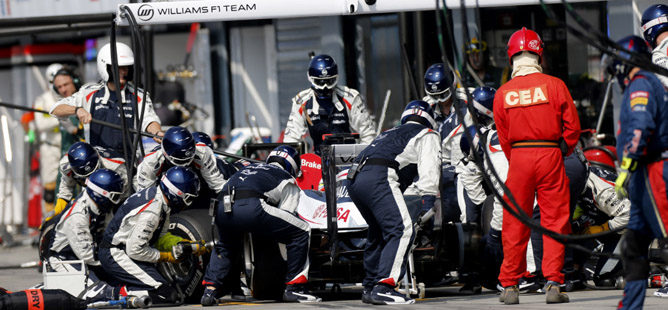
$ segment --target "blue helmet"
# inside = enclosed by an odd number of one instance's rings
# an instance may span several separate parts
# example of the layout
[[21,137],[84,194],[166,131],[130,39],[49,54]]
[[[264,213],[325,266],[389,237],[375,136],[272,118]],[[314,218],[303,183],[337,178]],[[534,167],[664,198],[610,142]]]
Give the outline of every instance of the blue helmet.
[[647,8],[644,12],[641,20],[643,35],[645,39],[652,47],[656,47],[657,44],[656,39],[661,33],[668,30],[668,6],[663,4],[656,4],[658,5],[653,5]]
[[451,98],[453,92],[454,82],[454,73],[449,70],[443,63],[437,63],[432,65],[426,70],[424,78],[424,86],[425,92],[437,102],[444,102]]
[[473,139],[473,141],[469,141],[469,137],[467,134],[463,134],[460,140],[460,148],[462,152],[467,158],[471,159],[475,158],[471,154],[472,148],[477,153],[479,157],[482,157],[484,153],[483,152],[484,148],[482,147],[480,139],[475,126],[470,126],[465,129],[470,135]]
[[[623,50],[618,53],[624,58],[629,59],[633,56],[629,52],[635,53],[647,58],[649,61],[650,57],[650,49],[646,41],[639,37],[634,35],[630,35],[616,42],[628,51]],[[626,88],[625,81],[629,73],[634,66],[634,65],[606,55],[604,58],[604,63],[606,63],[608,73],[616,77],[619,84],[622,89]]]
[[476,88],[472,93],[473,105],[474,110],[479,121],[487,123],[493,121],[493,105],[496,89],[486,86]]
[[195,154],[195,141],[192,134],[186,129],[182,127],[176,126],[170,128],[166,131],[162,140],[162,149],[168,161],[177,166],[185,166],[191,163]]
[[192,135],[196,144],[198,143],[202,143],[209,147],[209,148],[214,149],[214,145],[212,140],[210,136],[207,134],[203,132],[193,132]]
[[191,205],[198,195],[200,188],[200,181],[194,171],[186,167],[176,166],[167,170],[160,180],[160,189],[167,199],[167,202],[170,208],[175,211],[179,211]]
[[407,104],[401,117],[401,124],[404,124],[409,121],[414,121],[420,123],[425,126],[431,129],[436,129],[436,124],[434,120],[434,111],[433,107],[424,101],[418,100],[414,100]]
[[332,57],[328,55],[322,54],[313,57],[310,61],[307,75],[309,82],[311,82],[313,88],[317,90],[329,89],[333,89],[337,83],[338,77],[338,66]]
[[266,159],[266,163],[270,163],[275,162],[279,163],[282,167],[294,177],[298,177],[301,173],[300,166],[301,164],[300,155],[297,150],[289,146],[283,145],[275,148],[271,151],[269,155]]
[[102,213],[105,213],[111,209],[111,207],[118,205],[121,201],[122,193],[124,185],[124,181],[119,174],[111,170],[102,168],[96,170],[88,176],[85,183],[86,185],[85,190],[88,195],[97,205]]
[[73,172],[78,176],[83,177],[87,177],[98,168],[99,162],[99,155],[96,149],[89,144],[84,142],[76,142],[69,148],[67,156],[68,156],[68,160]]

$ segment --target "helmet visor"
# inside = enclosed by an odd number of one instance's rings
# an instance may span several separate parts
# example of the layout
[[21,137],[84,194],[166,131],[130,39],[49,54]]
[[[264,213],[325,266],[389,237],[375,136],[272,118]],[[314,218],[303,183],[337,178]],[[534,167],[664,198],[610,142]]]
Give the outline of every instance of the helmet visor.
[[85,172],[87,169],[87,167],[76,167],[78,168],[72,167],[72,171],[76,176],[84,178],[88,177],[91,174],[95,171],[96,171],[99,165],[99,161],[100,160],[96,161],[95,166],[87,172]]
[[163,147],[163,153],[167,160],[174,165],[179,166],[186,166],[190,164],[193,160],[194,159],[194,155],[186,158],[181,158],[169,155],[165,152]]
[[337,75],[333,76],[324,78],[318,78],[310,77],[309,75],[309,80],[316,89],[322,89],[326,88],[330,89],[334,88],[337,83],[338,77]]
[[177,188],[165,175],[163,175],[162,180],[163,184],[167,187],[170,193],[178,197],[183,201],[186,206],[190,206],[195,199],[196,199],[198,195],[194,194],[186,193]]
[[431,98],[437,102],[444,102],[451,98],[452,93],[450,88],[449,88],[444,91],[437,93],[431,93],[427,92],[427,93]]
[[111,192],[103,189],[92,182],[89,181],[89,179],[86,179],[86,186],[92,190],[96,193],[106,198],[112,202],[113,204],[117,204],[121,202],[122,192]]

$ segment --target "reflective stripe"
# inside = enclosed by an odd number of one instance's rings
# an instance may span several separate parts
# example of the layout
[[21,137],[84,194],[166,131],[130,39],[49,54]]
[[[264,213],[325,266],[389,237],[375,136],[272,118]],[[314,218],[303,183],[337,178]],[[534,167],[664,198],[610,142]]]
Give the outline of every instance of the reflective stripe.
[[117,263],[119,267],[123,269],[127,274],[132,276],[139,280],[143,283],[156,289],[163,284],[152,277],[147,273],[132,260],[123,250],[116,248],[110,248],[109,250],[113,260]]
[[387,181],[400,214],[402,218],[403,228],[402,234],[399,242],[393,264],[390,272],[389,277],[394,279],[395,284],[399,282],[401,274],[401,268],[404,262],[404,259],[408,250],[413,232],[413,223],[404,200],[402,193],[398,186],[398,182],[393,180],[399,180],[395,170],[391,169],[388,169],[387,175]]

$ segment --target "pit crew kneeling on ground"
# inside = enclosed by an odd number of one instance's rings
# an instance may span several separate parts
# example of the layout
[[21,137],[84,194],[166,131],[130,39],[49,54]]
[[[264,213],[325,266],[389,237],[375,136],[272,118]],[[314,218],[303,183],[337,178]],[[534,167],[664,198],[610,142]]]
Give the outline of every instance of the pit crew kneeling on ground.
[[46,264],[52,269],[58,272],[66,272],[81,268],[75,265],[63,264],[61,261],[82,260],[89,270],[87,286],[96,288],[87,290],[93,295],[83,295],[87,302],[93,302],[113,298],[113,288],[105,283],[97,281],[106,279],[106,274],[100,265],[98,258],[97,243],[100,239],[104,226],[105,217],[116,206],[121,203],[123,180],[116,172],[106,169],[96,169],[86,180],[86,187],[78,197],[66,206],[65,211],[51,219],[55,226],[47,246],[48,250],[45,254]]
[[440,167],[440,146],[438,133],[432,129],[435,127],[433,107],[423,101],[412,101],[406,106],[401,119],[401,125],[384,132],[373,140],[356,158],[348,176],[351,181],[349,188],[349,195],[362,214],[368,225],[368,244],[364,254],[364,267],[366,271],[362,301],[366,303],[381,304],[411,304],[415,301],[394,290],[406,270],[406,261],[414,235],[412,220],[403,197],[404,191],[419,174],[416,186],[422,198],[423,210],[427,211],[433,207],[438,190],[439,174],[434,172]]
[[60,161],[61,180],[58,191],[55,214],[59,214],[69,202],[73,196],[77,185],[84,187],[86,178],[99,168],[105,168],[116,172],[122,179],[124,186],[121,191],[123,194],[122,198],[129,196],[129,186],[127,176],[127,168],[124,160],[121,155],[113,151],[107,150],[101,147],[96,147],[84,142],[76,142],[70,148],[67,154]]
[[197,195],[199,190],[199,180],[193,171],[184,167],[173,167],[166,172],[158,185],[152,186],[136,193],[129,197],[116,213],[106,229],[99,250],[100,261],[104,269],[110,276],[109,284],[120,286],[119,297],[130,295],[139,296],[149,296],[154,303],[175,303],[178,299],[177,292],[160,274],[157,269],[156,262],[177,262],[171,251],[173,246],[184,239],[167,233],[167,229],[169,225],[169,217],[172,212],[178,212],[190,205]]
[[270,153],[265,164],[253,164],[244,168],[229,179],[219,197],[215,220],[218,230],[220,242],[216,245],[205,275],[203,283],[207,286],[200,302],[204,306],[216,305],[219,295],[217,291],[232,268],[230,258],[242,250],[243,234],[248,232],[271,238],[287,246],[287,262],[286,287],[282,299],[287,302],[319,302],[321,299],[308,293],[305,286],[308,280],[309,263],[308,254],[310,238],[310,226],[296,215],[296,209],[299,202],[300,190],[295,179],[300,173],[300,156],[294,148],[287,146],[279,146]]
[[196,143],[191,133],[185,128],[176,126],[168,129],[162,139],[161,146],[154,149],[151,153],[147,154],[137,168],[137,175],[135,181],[135,186],[136,190],[141,190],[155,185],[163,172],[174,166],[188,167],[199,172],[203,179],[211,190],[217,194],[222,188],[225,182],[225,179],[218,168],[216,162],[216,158],[212,149],[205,144],[200,142]]

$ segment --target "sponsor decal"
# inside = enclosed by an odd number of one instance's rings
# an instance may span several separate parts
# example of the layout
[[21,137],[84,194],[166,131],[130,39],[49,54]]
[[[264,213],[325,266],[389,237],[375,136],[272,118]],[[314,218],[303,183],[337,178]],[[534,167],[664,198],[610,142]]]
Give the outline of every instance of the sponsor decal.
[[[340,221],[347,222],[349,218],[350,214],[350,210],[348,209],[344,209],[343,207],[339,207],[338,209],[337,207],[337,221]],[[322,204],[315,210],[312,216],[312,219],[325,218],[327,217],[327,212],[326,205]]]
[[301,167],[306,167],[310,168],[321,169],[321,163],[317,163],[313,161],[308,161],[305,159],[301,159]]
[[144,21],[148,21],[152,19],[154,15],[155,12],[153,8],[150,4],[144,4],[139,7],[137,11],[137,15],[140,20]]
[[633,99],[638,97],[642,97],[647,98],[649,97],[649,93],[645,91],[635,91],[630,94],[630,99]]
[[[212,14],[221,13],[253,11],[257,10],[257,6],[256,2],[251,4],[234,4],[212,5],[205,5],[195,6],[197,5],[182,7],[160,8],[155,9],[155,10],[159,16],[187,15],[190,14]],[[147,8],[141,6],[139,10],[145,9],[141,12],[146,16],[144,18],[140,17],[144,22],[150,20],[153,16],[153,8],[149,6],[151,11],[149,13]]]
[[526,89],[513,89],[504,91],[504,108],[508,109],[518,107],[524,107],[541,104],[548,103],[548,94],[546,85],[540,85],[542,86]]

